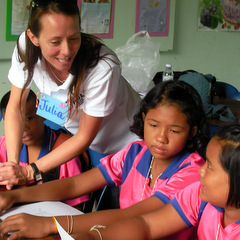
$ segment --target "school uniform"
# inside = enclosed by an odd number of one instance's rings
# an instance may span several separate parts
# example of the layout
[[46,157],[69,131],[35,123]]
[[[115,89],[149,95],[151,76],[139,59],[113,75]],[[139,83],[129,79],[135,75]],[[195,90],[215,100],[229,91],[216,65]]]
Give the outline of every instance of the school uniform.
[[215,206],[200,199],[200,195],[201,187],[200,181],[192,184],[188,187],[181,191],[177,193],[175,197],[171,202],[173,206],[179,214],[187,226],[188,228],[193,226],[198,227],[197,235],[199,240],[210,240],[208,239],[225,240],[240,239],[240,219],[236,222],[229,225],[225,227],[223,226],[224,210],[223,208]]
[[[178,154],[163,173],[159,176],[154,185],[154,187],[150,187],[149,184],[150,179],[148,175],[150,165],[152,160],[152,156],[144,141],[137,141],[131,143],[126,147],[114,155],[110,155],[103,158],[98,166],[99,169],[103,175],[109,186],[120,186],[120,208],[125,208],[134,204],[151,196],[155,196],[165,204],[169,202],[179,190],[181,190],[190,184],[199,180],[198,168],[204,164],[203,158],[196,152],[190,153],[186,150],[184,150]],[[185,235],[172,236],[165,239],[188,239],[188,235],[190,231],[194,231],[194,229],[183,231]]]

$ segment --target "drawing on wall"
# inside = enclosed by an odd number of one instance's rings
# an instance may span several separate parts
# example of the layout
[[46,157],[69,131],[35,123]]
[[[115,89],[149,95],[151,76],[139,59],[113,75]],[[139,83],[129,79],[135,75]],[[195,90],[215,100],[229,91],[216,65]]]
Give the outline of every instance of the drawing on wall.
[[222,31],[240,31],[240,0],[200,0],[199,8],[198,27],[199,30]]
[[19,35],[26,29],[28,20],[28,12],[27,5],[29,5],[30,1],[31,0],[20,0],[22,1],[16,0],[10,0],[12,1],[7,1],[6,22],[6,29],[5,40],[8,41],[16,41]]
[[152,36],[168,36],[169,24],[169,16],[170,0],[137,0],[136,9],[135,31],[135,33],[136,33],[140,31],[148,31],[149,35]]
[[[81,27],[84,33],[90,33],[100,38],[112,38],[113,34],[113,22],[114,6],[115,0],[78,0],[78,6],[81,7]],[[6,31],[5,37],[6,41],[16,41],[18,37],[22,32],[26,30],[28,19],[28,11],[27,7],[31,0],[7,0],[6,25]]]
[[81,30],[82,32],[92,34],[100,38],[112,38],[113,36],[113,24],[114,10],[114,6],[115,0],[78,0],[79,8],[80,6],[81,16]]

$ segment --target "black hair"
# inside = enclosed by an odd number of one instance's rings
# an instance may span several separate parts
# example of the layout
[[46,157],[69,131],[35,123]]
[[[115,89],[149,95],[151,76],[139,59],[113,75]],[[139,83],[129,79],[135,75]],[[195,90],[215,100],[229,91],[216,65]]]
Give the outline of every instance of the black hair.
[[235,206],[236,208],[240,208],[240,186],[239,182],[240,176],[240,125],[238,124],[234,124],[232,125],[228,125],[223,127],[215,136],[217,140],[219,140],[222,147],[219,156],[220,163],[225,171],[228,173],[229,177],[229,186],[230,184],[229,194],[228,198],[227,205]]
[[198,93],[193,87],[186,83],[182,81],[165,81],[158,84],[152,89],[148,92],[146,96],[142,99],[139,112],[134,116],[134,123],[129,129],[136,134],[141,138],[144,139],[144,122],[142,116],[143,112],[146,115],[149,110],[157,107],[161,103],[173,103],[178,105],[183,113],[187,116],[187,121],[191,129],[195,126],[197,126],[197,132],[195,136],[190,140],[189,139],[185,147],[191,152],[198,150],[205,151],[205,150],[210,138],[209,135],[209,129],[203,107],[200,95]]
[[[10,96],[11,91],[8,91],[2,98],[0,102],[0,108],[2,116],[4,119],[6,109]],[[27,102],[29,102],[33,100],[35,105],[36,105],[36,95],[30,88],[29,94],[27,98]]]

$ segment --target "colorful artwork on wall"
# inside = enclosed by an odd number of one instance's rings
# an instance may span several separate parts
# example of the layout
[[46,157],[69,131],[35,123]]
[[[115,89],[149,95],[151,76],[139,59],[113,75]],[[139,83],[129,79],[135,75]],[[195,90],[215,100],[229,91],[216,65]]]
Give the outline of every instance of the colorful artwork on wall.
[[240,31],[240,0],[200,0],[199,8],[198,27],[199,30],[222,31]]

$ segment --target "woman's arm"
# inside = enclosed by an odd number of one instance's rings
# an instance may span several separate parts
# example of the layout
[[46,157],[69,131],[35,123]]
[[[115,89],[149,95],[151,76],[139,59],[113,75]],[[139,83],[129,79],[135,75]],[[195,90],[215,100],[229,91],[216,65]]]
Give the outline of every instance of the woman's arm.
[[[4,120],[4,130],[5,134],[7,151],[8,161],[10,162],[19,163],[20,149],[21,149],[23,132],[24,130],[24,126],[25,110],[26,100],[29,92],[29,88],[23,91],[22,100],[21,95],[22,89],[18,88],[13,85],[11,87],[11,92],[9,100],[6,109]],[[21,98],[21,109],[20,106],[20,100]]]
[[[22,168],[18,166],[21,148],[22,143],[22,139],[24,128],[25,109],[26,101],[29,91],[29,89],[24,90],[21,97],[22,89],[18,88],[13,85],[12,84],[10,97],[6,109],[4,119],[4,127],[6,143],[7,153],[7,163],[0,164],[0,185],[5,185],[9,191],[15,184],[15,178],[19,184],[25,184],[27,180],[27,171],[26,176],[21,172]],[[19,106],[21,101],[21,107]]]
[[[92,117],[88,115],[83,112],[80,119],[78,132],[73,136],[67,140],[58,147],[40,159],[35,163],[40,171],[44,173],[66,162],[79,155],[88,148],[98,131],[102,122],[103,118]],[[0,184],[6,185],[9,190],[14,185],[21,185],[33,179],[33,171],[30,165],[22,167],[17,164],[12,164],[4,163],[0,168]],[[22,135],[20,130],[17,130],[18,136]],[[10,149],[13,144],[10,141]],[[10,127],[9,125],[5,126],[9,129]],[[13,135],[11,130],[9,134]],[[15,125],[19,126],[18,125],[15,121]]]
[[103,118],[90,116],[83,112],[82,112],[77,133],[73,136],[67,140],[58,147],[37,161],[36,164],[40,171],[46,172],[58,166],[79,155],[88,148],[91,143],[97,134],[101,125]]

